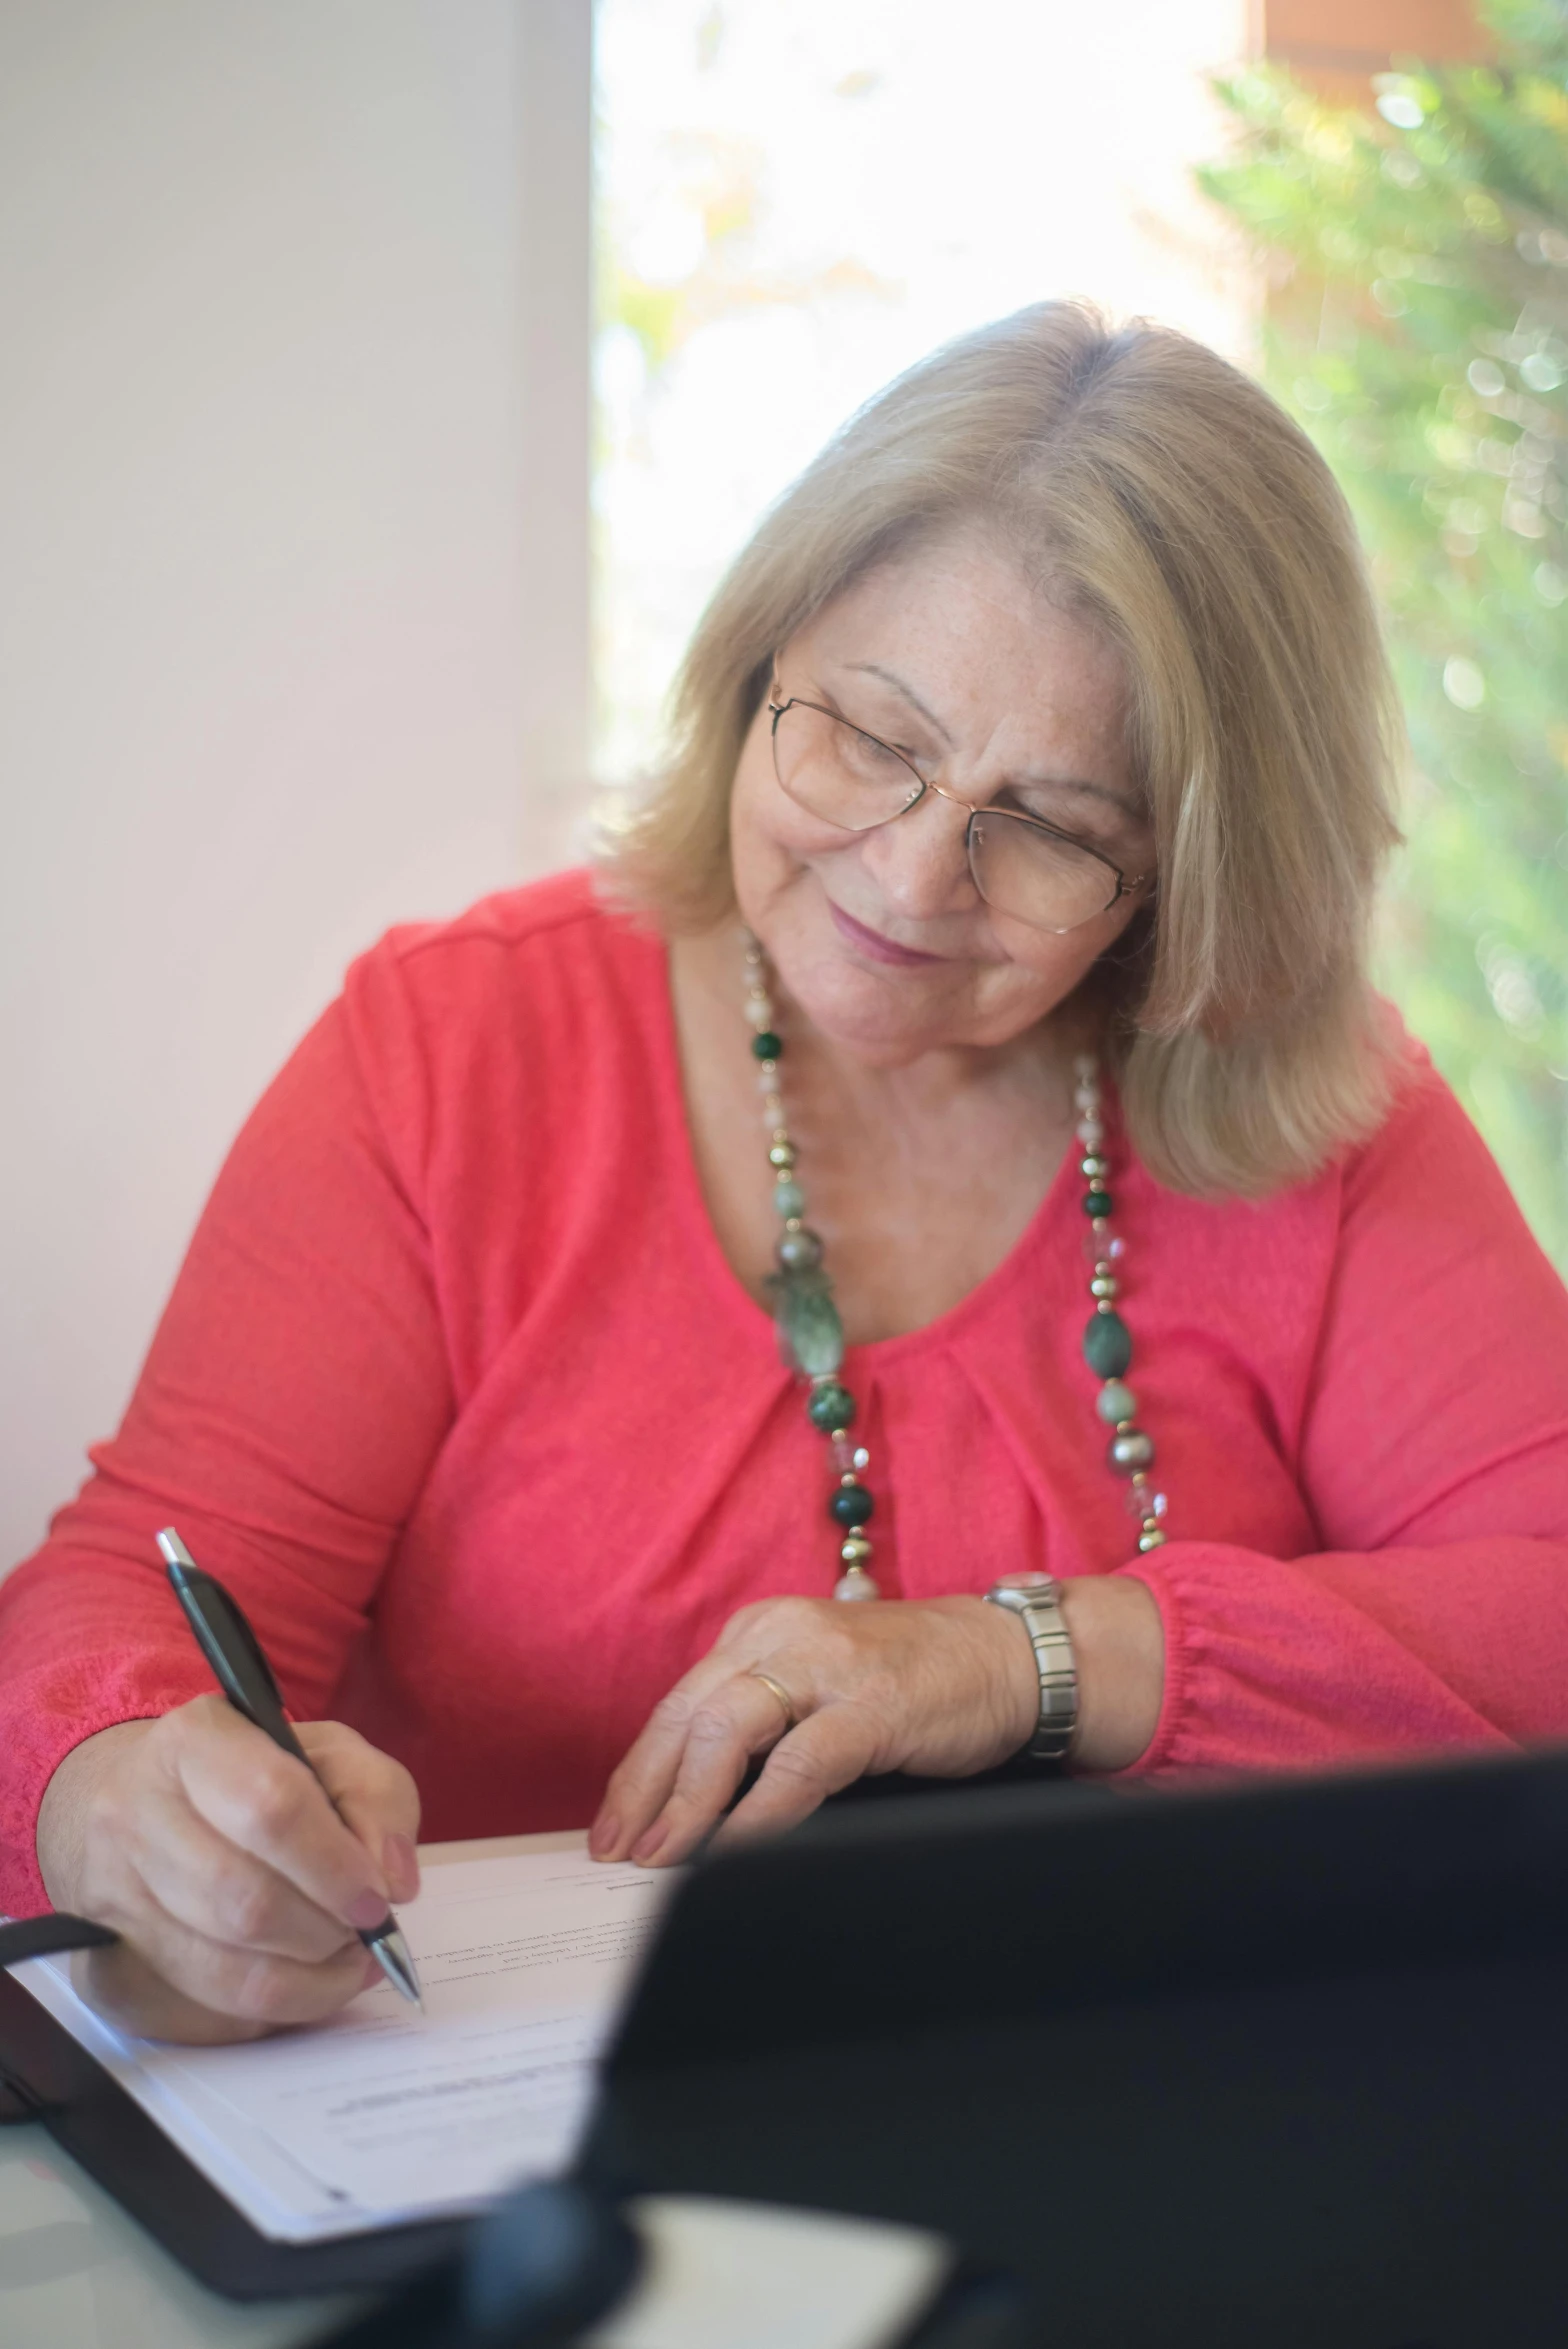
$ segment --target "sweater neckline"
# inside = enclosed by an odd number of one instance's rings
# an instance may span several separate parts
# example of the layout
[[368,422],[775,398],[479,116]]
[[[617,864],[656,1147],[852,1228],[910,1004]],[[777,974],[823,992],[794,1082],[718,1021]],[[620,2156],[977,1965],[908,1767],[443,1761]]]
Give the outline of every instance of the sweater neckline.
[[[663,1113],[676,1125],[671,1155],[677,1208],[686,1226],[689,1245],[711,1293],[737,1328],[777,1349],[772,1315],[749,1292],[725,1256],[706,1202],[687,1113],[667,940],[648,941],[657,963],[656,983],[648,989]],[[1078,1150],[1070,1140],[1030,1220],[1010,1251],[969,1293],[929,1323],[887,1337],[846,1345],[846,1359],[859,1364],[862,1377],[874,1377],[878,1370],[952,1344],[1007,1299],[1042,1254],[1060,1244],[1064,1249],[1073,1244],[1069,1205]],[[1107,1122],[1116,1123],[1114,1091],[1107,1085]],[[780,1360],[780,1377],[791,1375]]]

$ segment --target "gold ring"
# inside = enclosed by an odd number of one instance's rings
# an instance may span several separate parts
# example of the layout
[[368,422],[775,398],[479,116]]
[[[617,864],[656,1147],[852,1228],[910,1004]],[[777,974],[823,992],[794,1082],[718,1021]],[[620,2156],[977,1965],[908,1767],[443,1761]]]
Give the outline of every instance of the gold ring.
[[780,1683],[765,1671],[752,1667],[747,1676],[758,1679],[777,1700],[784,1713],[785,1725],[784,1734],[788,1734],[797,1724],[797,1715],[790,1694]]

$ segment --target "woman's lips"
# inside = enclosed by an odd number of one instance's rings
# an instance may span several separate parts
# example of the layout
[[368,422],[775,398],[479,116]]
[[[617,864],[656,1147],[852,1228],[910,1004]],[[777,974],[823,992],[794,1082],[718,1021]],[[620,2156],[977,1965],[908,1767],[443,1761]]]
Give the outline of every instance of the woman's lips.
[[872,959],[905,967],[934,964],[946,958],[905,947],[860,923],[828,899],[829,910],[835,925],[849,944]]

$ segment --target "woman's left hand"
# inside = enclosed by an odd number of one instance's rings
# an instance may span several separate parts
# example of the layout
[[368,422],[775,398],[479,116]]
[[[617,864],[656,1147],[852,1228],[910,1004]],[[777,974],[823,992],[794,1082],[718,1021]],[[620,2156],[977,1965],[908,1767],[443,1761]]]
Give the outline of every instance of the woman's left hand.
[[[827,1797],[866,1773],[905,1769],[933,1776],[963,1776],[997,1764],[1028,1741],[1037,1717],[1038,1680],[1029,1641],[1006,1611],[973,1598],[859,1603],[786,1596],[749,1605],[732,1617],[713,1648],[663,1699],[611,1778],[589,1841],[595,1857],[680,1863],[721,1818],[755,1755],[767,1754],[765,1770],[726,1825],[726,1835],[785,1828],[808,1815]],[[788,1724],[782,1703],[760,1671],[787,1693],[796,1721]]]
[[[667,1694],[612,1776],[589,1842],[594,1857],[674,1864],[684,1860],[722,1817],[754,1756],[767,1755],[763,1773],[724,1826],[724,1838],[787,1828],[860,1776],[895,1770],[956,1778],[991,1768],[1023,1748],[1037,1725],[1039,1682],[1030,1640],[1014,1614],[974,1597],[853,1604],[788,1596],[752,1604],[732,1617],[710,1653]],[[1081,1729],[1077,1757],[1097,1768],[1118,1768],[1141,1752],[1157,1718],[1163,1662],[1157,1609],[1143,1584],[1118,1578],[1091,1578],[1063,1586],[1063,1603],[1079,1664]],[[770,1681],[788,1696],[792,1723]]]

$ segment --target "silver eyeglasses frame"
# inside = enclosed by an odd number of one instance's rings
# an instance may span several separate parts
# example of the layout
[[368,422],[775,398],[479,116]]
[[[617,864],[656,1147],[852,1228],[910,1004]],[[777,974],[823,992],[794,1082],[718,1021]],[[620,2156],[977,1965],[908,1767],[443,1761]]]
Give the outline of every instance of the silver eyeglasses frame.
[[[1066,935],[1109,912],[1123,897],[1132,895],[1152,877],[1147,874],[1127,876],[1110,858],[1074,834],[1016,809],[975,806],[942,784],[924,778],[903,752],[824,705],[798,695],[778,700],[779,685],[776,677],[766,706],[771,716],[770,740],[776,781],[796,805],[805,806],[784,781],[778,761],[778,731],[781,720],[793,706],[810,709],[850,731],[900,763],[911,776],[915,788],[901,807],[865,826],[834,826],[856,837],[898,820],[930,793],[969,811],[965,832],[965,855],[976,890],[984,902],[991,903],[981,882],[975,849],[975,825],[982,816],[1011,823],[1069,847],[1100,864],[1115,883],[1103,908],[1063,927],[1031,921],[1026,914],[1009,915],[1051,935]],[[834,823],[833,819],[806,808],[819,822]]]

